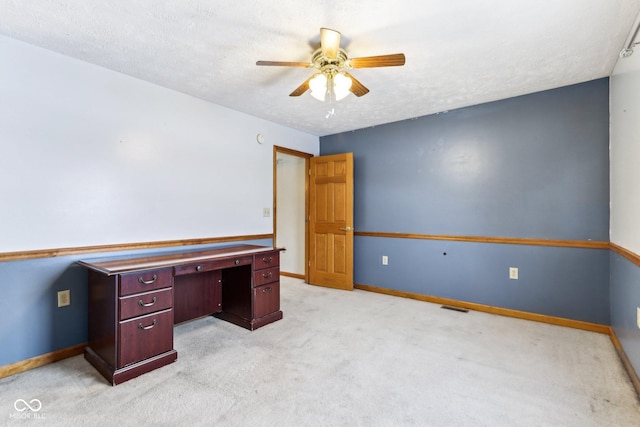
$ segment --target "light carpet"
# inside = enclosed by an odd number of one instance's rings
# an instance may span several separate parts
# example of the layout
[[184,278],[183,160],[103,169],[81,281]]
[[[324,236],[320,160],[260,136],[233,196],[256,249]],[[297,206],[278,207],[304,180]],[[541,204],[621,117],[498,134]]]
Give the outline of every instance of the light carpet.
[[[476,312],[462,313],[441,309],[439,305],[362,291],[347,292],[306,285],[299,280],[282,277],[281,306],[285,316],[282,320],[252,332],[211,317],[195,320],[175,327],[175,347],[178,352],[177,362],[112,388],[81,355],[0,380],[0,425],[33,425],[168,426],[191,425],[216,426],[622,426],[640,426],[639,400],[608,336],[589,332]],[[38,399],[42,407],[36,412],[15,410],[18,399],[28,402]]]

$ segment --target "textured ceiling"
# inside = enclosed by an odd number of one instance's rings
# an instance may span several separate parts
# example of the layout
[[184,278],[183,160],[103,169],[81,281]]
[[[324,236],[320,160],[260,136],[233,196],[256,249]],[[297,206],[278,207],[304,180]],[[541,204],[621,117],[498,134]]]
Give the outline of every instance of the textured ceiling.
[[[217,0],[0,0],[0,33],[24,41],[302,131],[321,136],[401,120],[609,76],[628,37],[640,6],[640,0],[539,0],[524,2],[509,0],[374,0],[350,2],[334,0],[225,1]],[[398,53],[406,54],[406,66],[355,70],[351,73],[372,91],[359,99],[352,95],[332,105],[317,101],[307,93],[297,98],[287,96],[314,72],[306,68],[256,67],[256,60],[310,61],[311,54],[319,45],[320,26],[342,32],[342,46],[351,57]],[[331,107],[336,113],[326,118]]]

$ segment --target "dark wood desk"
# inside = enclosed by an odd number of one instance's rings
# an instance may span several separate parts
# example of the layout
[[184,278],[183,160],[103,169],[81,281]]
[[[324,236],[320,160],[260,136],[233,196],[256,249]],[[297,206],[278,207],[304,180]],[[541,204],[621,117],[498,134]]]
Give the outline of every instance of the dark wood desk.
[[89,345],[85,350],[85,357],[113,386],[177,360],[177,353],[173,346],[173,325],[207,315],[212,315],[250,330],[255,329],[281,319],[279,284],[279,253],[281,249],[251,245],[241,245],[210,250],[115,260],[85,260],[77,262],[88,268]]

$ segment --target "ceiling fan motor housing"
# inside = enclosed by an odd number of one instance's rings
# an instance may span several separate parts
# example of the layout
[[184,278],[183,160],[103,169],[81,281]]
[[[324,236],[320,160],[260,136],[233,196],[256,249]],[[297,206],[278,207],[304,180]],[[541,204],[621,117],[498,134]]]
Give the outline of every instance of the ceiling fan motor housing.
[[314,67],[322,72],[322,73],[331,75],[332,76],[338,73],[344,68],[348,68],[347,55],[345,50],[339,48],[336,58],[329,58],[324,55],[321,49],[317,49],[312,56],[312,63]]

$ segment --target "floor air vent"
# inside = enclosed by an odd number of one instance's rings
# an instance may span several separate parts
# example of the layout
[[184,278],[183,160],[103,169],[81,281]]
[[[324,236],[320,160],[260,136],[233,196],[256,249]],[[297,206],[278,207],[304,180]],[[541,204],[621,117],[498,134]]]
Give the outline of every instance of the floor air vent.
[[467,309],[456,307],[444,305],[440,307],[444,309],[460,312],[467,313],[468,313],[469,310]]

